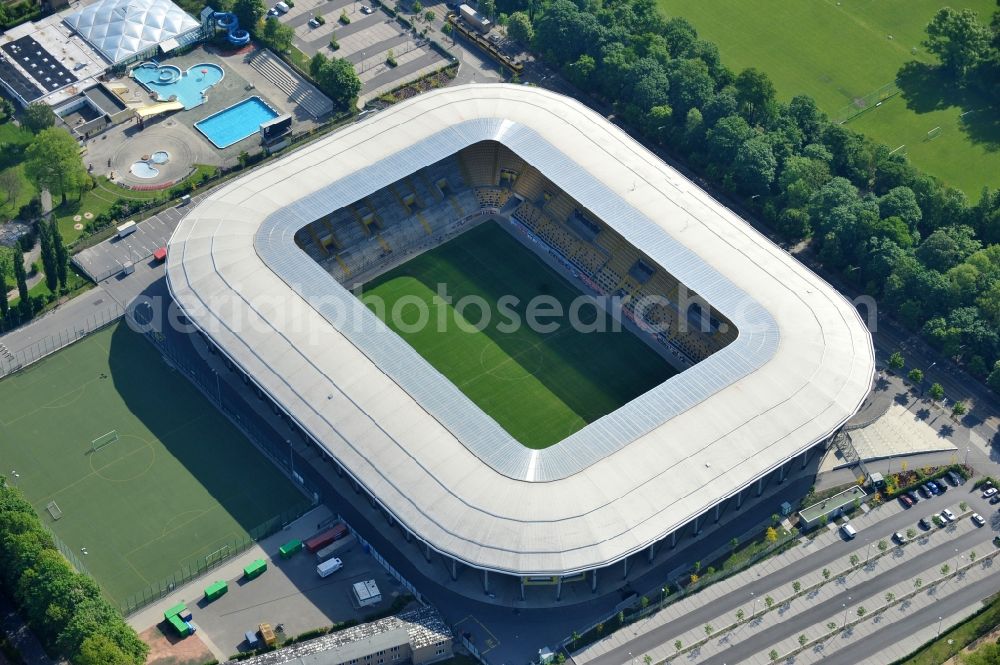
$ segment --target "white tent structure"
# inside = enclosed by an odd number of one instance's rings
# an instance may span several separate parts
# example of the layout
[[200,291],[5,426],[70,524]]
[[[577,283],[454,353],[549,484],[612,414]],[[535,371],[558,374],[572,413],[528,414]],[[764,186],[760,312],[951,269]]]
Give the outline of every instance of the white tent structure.
[[170,40],[197,30],[201,25],[170,0],[100,0],[64,17],[63,22],[76,32],[111,63],[122,62]]

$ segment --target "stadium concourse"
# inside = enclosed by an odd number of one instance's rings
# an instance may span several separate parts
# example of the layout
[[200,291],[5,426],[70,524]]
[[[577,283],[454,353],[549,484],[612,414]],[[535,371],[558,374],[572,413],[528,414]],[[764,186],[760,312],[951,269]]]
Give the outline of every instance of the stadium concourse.
[[[771,475],[783,480],[790,464],[805,464],[857,410],[871,388],[875,361],[870,335],[854,308],[834,289],[597,114],[574,101],[541,89],[510,84],[440,89],[392,107],[217,190],[182,221],[172,239],[166,274],[172,298],[215,350],[287,420],[399,526],[403,534],[449,562],[453,579],[460,564],[481,571],[488,592],[490,571],[527,582],[549,578],[559,594],[564,577],[597,586],[598,570],[653,552],[741,505]],[[368,280],[486,220],[500,225],[584,293],[621,297],[631,330],[680,372],[544,450],[526,448],[369,311],[342,283]],[[636,305],[649,295],[669,304],[657,310]],[[696,294],[693,305],[679,306],[679,290]],[[696,319],[707,325],[692,333],[683,323]]]

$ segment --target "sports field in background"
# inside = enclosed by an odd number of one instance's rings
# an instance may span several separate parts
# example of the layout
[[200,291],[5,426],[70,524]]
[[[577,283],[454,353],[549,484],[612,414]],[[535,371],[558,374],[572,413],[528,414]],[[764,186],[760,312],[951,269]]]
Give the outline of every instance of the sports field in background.
[[[111,599],[117,603],[246,534],[248,530],[285,511],[305,506],[307,501],[188,381],[169,368],[148,342],[121,324],[96,334],[0,382],[0,457],[6,479],[21,488],[49,527],[73,550]],[[115,429],[119,438],[96,452],[90,452],[93,440]],[[55,522],[45,507],[54,500],[63,516]]]
[[[494,305],[503,296],[515,296],[519,302],[513,308],[524,322],[528,304],[535,296],[550,295],[562,303],[565,312],[579,292],[494,223],[488,222],[382,275],[364,288],[364,297],[382,299],[387,313],[400,298],[417,299],[430,305],[430,322],[420,330],[405,330],[417,321],[416,308],[401,308],[403,326],[384,319],[429,362],[515,438],[529,448],[546,448],[650,389],[677,373],[664,359],[629,332],[577,332],[563,317],[557,330],[543,334],[524,325],[503,333],[505,320]],[[494,312],[488,325],[478,333],[467,322],[478,323],[481,309],[470,305],[463,320],[456,308],[444,304],[445,331],[438,332],[435,298],[438,284],[445,284],[454,304],[465,296],[482,297]],[[597,312],[591,307],[584,319],[592,322]]]
[[[978,12],[982,23],[988,24],[996,5],[994,0],[790,0],[711,0],[658,0],[661,9],[670,16],[683,16],[693,23],[702,37],[718,44],[723,61],[735,72],[751,66],[768,73],[783,101],[803,92],[813,97],[822,110],[834,118],[842,108],[894,81],[905,63],[915,60],[930,66],[937,61],[920,46],[926,25],[940,7],[970,8]],[[948,92],[935,77],[912,76],[902,85],[903,93],[849,122],[849,126],[893,148],[904,144],[912,164],[965,191],[972,200],[978,200],[983,186],[1000,187],[1000,133],[989,119],[970,114],[963,120],[961,114],[979,105]],[[927,132],[941,126],[941,135],[927,142]]]

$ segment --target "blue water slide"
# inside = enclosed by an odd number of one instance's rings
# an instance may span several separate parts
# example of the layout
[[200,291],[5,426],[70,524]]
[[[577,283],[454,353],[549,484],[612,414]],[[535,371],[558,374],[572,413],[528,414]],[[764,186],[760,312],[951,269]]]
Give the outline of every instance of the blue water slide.
[[222,28],[227,31],[227,39],[232,45],[241,46],[248,44],[250,40],[250,36],[247,30],[240,28],[237,16],[229,12],[214,12],[213,17],[218,27]]

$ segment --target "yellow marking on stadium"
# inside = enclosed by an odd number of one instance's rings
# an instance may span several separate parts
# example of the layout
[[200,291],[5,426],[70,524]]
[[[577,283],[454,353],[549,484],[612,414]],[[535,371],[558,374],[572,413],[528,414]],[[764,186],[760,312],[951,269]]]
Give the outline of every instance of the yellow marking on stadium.
[[426,220],[422,213],[418,211],[416,215],[421,224],[428,235],[432,235],[432,228]]
[[380,233],[376,231],[375,235],[380,245],[384,250],[388,252],[392,251],[391,247],[386,240],[382,237]]
[[350,276],[351,272],[347,265],[340,256],[338,253],[335,257],[342,270],[346,276]]

